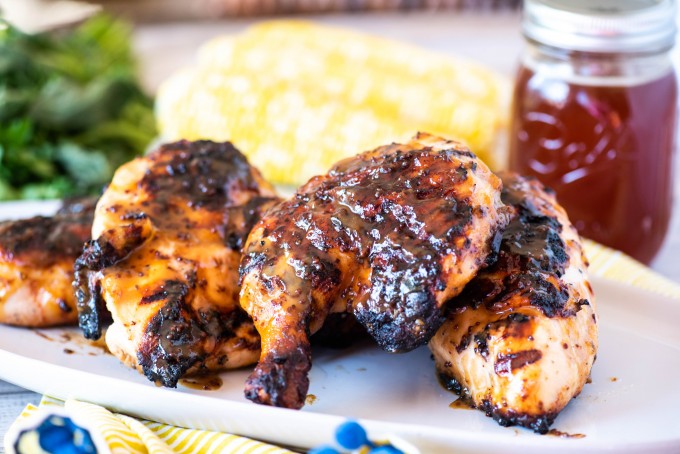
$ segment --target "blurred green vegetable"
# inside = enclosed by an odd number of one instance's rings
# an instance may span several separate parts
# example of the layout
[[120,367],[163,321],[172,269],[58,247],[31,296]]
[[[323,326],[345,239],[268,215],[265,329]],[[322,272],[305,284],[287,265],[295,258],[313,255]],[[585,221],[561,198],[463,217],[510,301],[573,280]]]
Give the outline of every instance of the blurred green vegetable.
[[135,64],[130,45],[131,29],[127,24],[104,15],[97,15],[73,30],[48,34],[26,35],[0,19],[0,200],[30,198],[54,198],[98,192],[109,180],[117,167],[142,152],[156,134],[152,100],[142,92],[136,79]]

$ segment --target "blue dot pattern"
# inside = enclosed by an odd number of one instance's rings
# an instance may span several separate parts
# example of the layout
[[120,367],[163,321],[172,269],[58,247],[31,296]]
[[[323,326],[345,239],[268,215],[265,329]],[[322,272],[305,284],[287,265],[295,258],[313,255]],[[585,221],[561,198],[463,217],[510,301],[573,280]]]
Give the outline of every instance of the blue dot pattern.
[[[359,423],[350,420],[338,426],[335,433],[336,441],[341,447],[351,450],[356,450],[363,448],[360,452],[371,454],[404,454],[402,451],[390,444],[377,444],[370,441],[364,428]],[[329,445],[322,445],[310,450],[307,454],[342,454],[340,451]]]
[[339,426],[336,430],[336,440],[344,448],[352,450],[360,448],[362,446],[369,444],[366,431],[361,425],[354,421],[347,421]]
[[70,418],[53,415],[44,419],[40,425],[36,428],[22,431],[17,438],[14,448],[18,454],[30,454],[33,450],[29,448],[22,450],[22,441],[33,432],[37,433],[39,445],[42,450],[52,454],[96,454],[97,450],[89,432],[81,427],[75,424]]

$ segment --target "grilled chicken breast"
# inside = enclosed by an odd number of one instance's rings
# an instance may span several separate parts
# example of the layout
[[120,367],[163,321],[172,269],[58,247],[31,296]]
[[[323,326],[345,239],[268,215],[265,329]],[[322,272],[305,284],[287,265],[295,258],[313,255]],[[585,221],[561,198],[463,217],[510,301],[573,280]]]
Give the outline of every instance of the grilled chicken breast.
[[230,143],[196,142],[181,141],[163,146],[145,157],[136,159],[118,169],[110,185],[98,203],[90,241],[76,264],[76,287],[80,325],[88,339],[98,338],[110,315],[113,321],[106,334],[106,343],[113,354],[145,374],[151,380],[173,388],[182,376],[193,373],[239,367],[255,362],[259,355],[259,337],[246,313],[239,306],[238,268],[243,242],[264,208],[275,200],[274,190]]
[[597,320],[592,289],[587,280],[587,262],[576,230],[569,221],[563,208],[558,205],[553,194],[537,181],[512,174],[503,174],[503,201],[516,209],[516,216],[504,233],[497,261],[478,275],[458,297],[448,303],[448,319],[429,343],[435,358],[437,370],[443,383],[502,425],[520,425],[541,433],[546,433],[556,416],[581,390],[589,376],[597,349]]
[[509,221],[500,199],[501,181],[462,144],[420,133],[409,143],[387,145],[339,162],[326,175],[315,177],[301,187],[293,197],[269,210],[248,236],[241,265],[241,305],[253,319],[262,339],[262,354],[258,365],[246,384],[246,397],[258,403],[299,409],[303,404],[309,384],[307,375],[311,365],[309,334],[318,331],[330,313],[351,312],[383,349],[392,352],[407,351],[426,343],[443,322],[442,307],[447,300],[458,294],[486,260],[498,231]]
[[28,219],[4,222],[0,224],[0,323],[30,327],[44,327],[77,323],[76,302],[72,287],[74,262],[79,255],[85,242],[89,240],[95,203],[94,198],[69,201],[52,217],[39,216]]

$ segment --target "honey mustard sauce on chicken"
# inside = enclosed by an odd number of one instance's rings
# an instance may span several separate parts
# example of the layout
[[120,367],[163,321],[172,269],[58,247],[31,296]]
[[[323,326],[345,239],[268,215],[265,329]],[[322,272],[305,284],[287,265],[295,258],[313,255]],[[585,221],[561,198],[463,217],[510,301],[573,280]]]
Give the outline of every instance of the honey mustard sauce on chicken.
[[501,182],[469,149],[459,143],[420,133],[408,143],[386,145],[337,163],[327,174],[313,178],[299,189],[292,198],[271,208],[248,236],[241,265],[241,305],[253,319],[262,339],[262,353],[258,365],[246,383],[246,397],[258,403],[299,409],[304,403],[309,384],[308,375],[311,365],[310,335],[320,329],[330,314],[351,312],[381,348],[391,352],[404,352],[425,344],[444,321],[443,304],[459,293],[485,262],[509,216],[500,200]]
[[83,198],[66,201],[54,216],[38,216],[27,219],[8,221],[0,223],[0,323],[29,327],[44,327],[73,324],[77,322],[76,300],[71,285],[73,278],[73,263],[79,255],[85,242],[89,240],[96,199]]
[[91,239],[76,263],[75,283],[80,325],[87,338],[97,339],[107,325],[106,342],[111,352],[124,362],[144,373],[151,380],[173,388],[184,375],[240,367],[256,362],[260,351],[259,336],[247,314],[239,306],[238,267],[244,240],[266,206],[277,200],[273,189],[231,143],[181,141],[165,145],[144,157],[133,160],[119,168],[97,206]]
[[502,425],[520,425],[545,434],[559,413],[580,392],[587,380],[597,352],[597,320],[593,293],[587,277],[587,264],[579,237],[562,207],[557,204],[554,194],[536,180],[509,173],[501,174],[504,185],[502,200],[517,211],[514,218],[503,234],[500,249],[490,266],[479,273],[459,296],[450,300],[447,306],[447,320],[428,344],[434,355],[437,371],[443,383]]

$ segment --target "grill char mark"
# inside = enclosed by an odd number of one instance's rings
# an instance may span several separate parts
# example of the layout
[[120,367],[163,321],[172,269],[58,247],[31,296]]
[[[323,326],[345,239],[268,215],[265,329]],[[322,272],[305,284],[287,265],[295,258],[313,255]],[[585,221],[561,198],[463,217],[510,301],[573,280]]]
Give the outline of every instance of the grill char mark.
[[546,434],[557,417],[558,412],[548,412],[538,415],[520,412],[506,408],[501,405],[495,405],[488,399],[483,399],[479,404],[475,404],[467,389],[463,387],[457,379],[449,374],[441,371],[437,376],[441,385],[446,389],[456,394],[473,408],[477,408],[497,422],[500,426],[505,427],[518,426],[527,428],[539,434]]
[[[221,210],[234,204],[229,195],[236,189],[259,195],[259,185],[253,177],[250,165],[245,157],[229,142],[217,143],[209,141],[183,141],[161,146],[149,159],[157,159],[158,165],[151,166],[140,183],[140,187],[152,195],[155,205],[161,210],[166,207],[171,207],[173,198],[182,197],[191,207],[211,210]],[[164,159],[170,154],[170,159]]]
[[[107,207],[108,213],[115,213],[121,224],[114,230],[104,232],[100,237],[87,243],[75,265],[75,288],[78,301],[79,322],[86,338],[96,339],[101,336],[103,328],[111,322],[111,316],[102,297],[101,279],[105,270],[121,265],[151,237],[153,231],[178,231],[178,241],[188,241],[194,225],[183,216],[187,208],[222,213],[223,223],[215,227],[229,249],[238,251],[253,226],[267,207],[278,200],[274,197],[265,197],[253,169],[243,155],[230,143],[217,143],[209,141],[181,141],[164,145],[144,158],[148,163],[148,168],[137,186],[139,193],[147,197],[128,211],[121,203]],[[192,312],[184,291],[178,291],[182,286],[193,287],[196,283],[189,280],[182,283],[166,282],[167,286],[150,293],[137,303],[144,305],[167,302],[153,320],[139,360],[147,376],[169,386],[176,386],[176,381],[191,365],[204,359],[200,353],[193,358],[188,351],[199,345],[206,335],[221,339],[234,335],[234,331],[249,320],[247,316],[238,306],[234,312],[224,313],[213,311]],[[157,337],[160,332],[173,336],[179,332],[179,337],[169,345]],[[160,357],[164,347],[174,346],[174,359],[171,354],[165,361]],[[169,259],[156,250],[158,259]],[[177,323],[177,333],[170,328],[173,322]],[[243,346],[256,351],[260,346]],[[234,199],[233,194],[238,194],[240,198]]]
[[[289,202],[277,208],[277,215],[296,228],[278,228],[269,234],[272,243],[290,245],[288,250],[297,260],[299,273],[313,278],[312,287],[326,294],[330,293],[321,284],[327,279],[314,279],[319,274],[318,263],[334,263],[327,251],[334,249],[355,256],[358,262],[369,262],[373,271],[371,279],[372,291],[367,300],[355,312],[358,319],[383,349],[395,352],[408,351],[426,343],[443,322],[444,317],[435,300],[435,291],[444,286],[440,260],[443,255],[457,249],[465,250],[465,238],[469,233],[474,214],[468,204],[459,202],[450,189],[465,181],[477,169],[474,162],[454,167],[450,162],[457,156],[474,156],[470,152],[453,149],[437,154],[426,148],[421,151],[404,151],[397,148],[378,157],[339,164],[330,171],[328,179],[311,181]],[[251,246],[241,267],[241,277],[257,264],[252,259],[268,252],[269,244]],[[315,207],[311,214],[307,207]],[[429,220],[426,226],[423,219]]]
[[122,261],[146,240],[144,226],[132,224],[124,227],[124,235],[116,237],[120,244],[115,244],[104,236],[86,243],[80,256],[74,263],[74,280],[73,285],[76,296],[79,324],[85,338],[95,340],[100,338],[104,327],[111,323],[111,317],[101,293],[100,272]]
[[494,262],[466,287],[458,298],[451,302],[452,307],[470,306],[476,308],[483,305],[492,310],[503,305],[503,302],[516,297],[525,297],[529,303],[549,317],[571,317],[576,309],[568,307],[569,295],[568,289],[559,280],[569,263],[565,242],[561,238],[562,225],[555,216],[548,216],[538,209],[518,182],[511,180],[503,189],[501,197],[504,203],[516,209],[516,214],[502,235],[499,250]]
[[[449,302],[447,312],[450,321],[442,335],[437,335],[433,343],[439,377],[444,386],[469,400],[474,400],[476,406],[503,426],[519,425],[545,434],[568,399],[579,393],[589,371],[579,370],[579,378],[558,379],[553,383],[554,376],[529,366],[555,354],[549,342],[558,341],[561,351],[568,350],[568,344],[560,340],[559,330],[564,326],[565,332],[577,337],[583,334],[571,331],[572,323],[583,323],[576,315],[591,303],[583,297],[582,291],[592,292],[589,285],[571,274],[576,270],[584,280],[587,265],[573,227],[545,188],[533,179],[505,173],[502,201],[515,209],[515,215],[507,229],[503,233],[498,254],[487,261],[487,265],[458,297]],[[593,360],[585,355],[570,355],[568,360],[581,361],[589,368]],[[552,395],[542,394],[546,389],[536,391],[539,383],[556,387]],[[465,332],[455,333],[460,324]],[[559,339],[545,338],[546,332]],[[490,386],[487,380],[489,371],[492,375]],[[477,364],[470,366],[470,357]],[[569,267],[569,277],[564,276]]]
[[[303,379],[299,372],[309,370],[307,335],[322,326],[329,312],[350,311],[384,350],[392,352],[405,352],[425,344],[445,320],[442,308],[443,294],[457,294],[478,268],[483,266],[491,249],[497,249],[501,238],[495,233],[506,225],[509,217],[499,201],[500,181],[463,146],[423,134],[407,144],[394,144],[378,148],[340,162],[325,175],[313,178],[290,199],[271,209],[249,237],[240,269],[244,289],[240,303],[253,314],[260,332],[269,336],[258,366],[247,382],[246,395],[255,402],[298,409],[305,403],[303,394],[284,387],[299,388],[294,381]],[[281,285],[275,285],[272,276],[279,276]],[[490,199],[492,206],[480,206]],[[290,338],[300,343],[290,344]]]
[[0,223],[0,259],[39,268],[47,267],[59,261],[67,260],[72,261],[81,253],[84,243],[90,239],[90,231],[94,214],[94,207],[96,199],[87,198],[67,200],[59,211],[53,217],[37,216],[32,218],[13,221],[7,221]]

